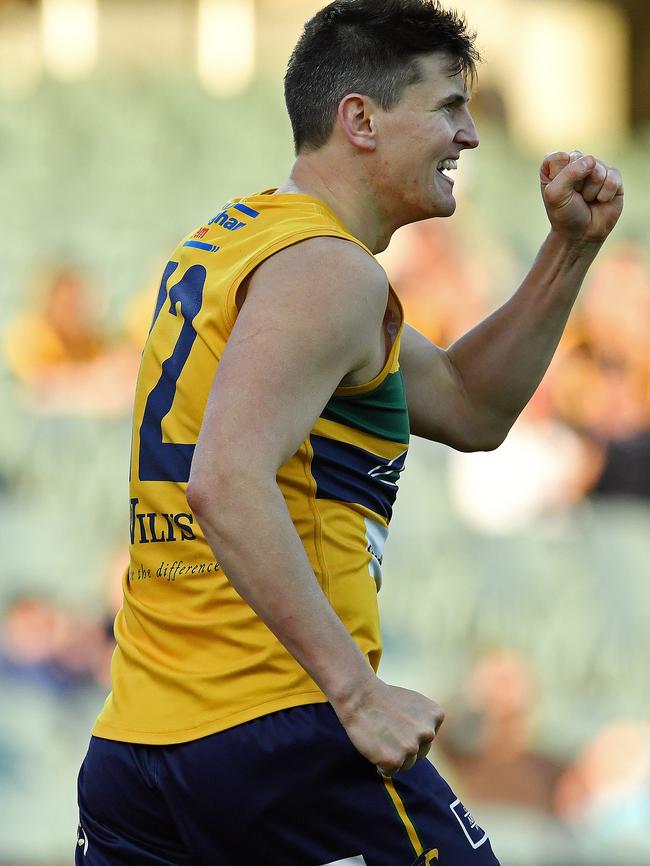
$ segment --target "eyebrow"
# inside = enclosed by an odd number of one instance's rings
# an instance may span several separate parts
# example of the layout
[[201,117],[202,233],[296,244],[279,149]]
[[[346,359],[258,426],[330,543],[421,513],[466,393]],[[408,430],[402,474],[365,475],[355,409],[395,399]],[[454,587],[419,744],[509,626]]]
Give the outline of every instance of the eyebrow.
[[459,107],[470,102],[470,95],[466,94],[453,94],[443,98],[436,104],[435,108],[438,109],[445,106],[451,105],[455,107]]

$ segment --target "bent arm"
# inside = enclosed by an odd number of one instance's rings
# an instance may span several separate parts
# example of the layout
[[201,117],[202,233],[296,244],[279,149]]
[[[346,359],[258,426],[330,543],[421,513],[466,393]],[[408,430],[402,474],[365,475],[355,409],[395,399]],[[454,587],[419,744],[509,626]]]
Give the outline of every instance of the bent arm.
[[552,228],[526,278],[514,296],[498,310],[443,352],[412,330],[406,334],[400,360],[404,369],[413,433],[446,443],[460,450],[491,450],[499,445],[535,391],[549,365],[589,266],[620,216],[623,206],[623,184],[619,171],[576,151],[551,153],[543,162],[540,175],[544,203]]
[[250,280],[246,298],[217,370],[194,457],[187,498],[209,543],[233,586],[302,666],[336,707],[352,700],[363,683],[375,676],[367,661],[322,592],[276,481],[277,470],[297,451],[342,378],[367,364],[375,346],[387,300],[387,285],[375,263],[362,250],[345,241],[318,238],[281,251],[262,264]]
[[576,245],[551,232],[542,247],[530,271],[514,296],[494,313],[449,348],[448,355],[463,382],[465,389],[479,411],[487,440],[495,445],[500,444],[538,387],[551,361],[587,272],[602,245],[597,243]]
[[444,351],[412,329],[405,334],[400,361],[404,371],[412,432],[416,435],[444,443],[463,451],[492,450],[502,443],[513,424],[536,390],[548,367],[564,330],[569,315],[588,269],[601,244],[575,245],[550,232],[531,269],[518,290],[506,303]]

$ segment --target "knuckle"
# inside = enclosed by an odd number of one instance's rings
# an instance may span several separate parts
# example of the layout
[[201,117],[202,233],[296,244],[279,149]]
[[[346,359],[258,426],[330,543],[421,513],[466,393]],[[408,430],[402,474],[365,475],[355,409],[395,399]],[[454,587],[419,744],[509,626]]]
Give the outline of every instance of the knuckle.
[[402,762],[418,752],[419,746],[419,739],[412,739],[409,743],[404,745],[402,752]]

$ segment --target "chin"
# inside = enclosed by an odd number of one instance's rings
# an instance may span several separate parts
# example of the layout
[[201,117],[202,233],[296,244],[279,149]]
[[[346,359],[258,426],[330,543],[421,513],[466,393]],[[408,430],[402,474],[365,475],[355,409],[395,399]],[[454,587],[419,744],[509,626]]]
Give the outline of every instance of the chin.
[[457,204],[453,196],[451,199],[444,202],[437,202],[431,209],[428,218],[444,218],[452,216],[455,212]]
[[447,208],[445,213],[441,215],[447,217],[454,215],[457,205],[455,199],[452,199]]

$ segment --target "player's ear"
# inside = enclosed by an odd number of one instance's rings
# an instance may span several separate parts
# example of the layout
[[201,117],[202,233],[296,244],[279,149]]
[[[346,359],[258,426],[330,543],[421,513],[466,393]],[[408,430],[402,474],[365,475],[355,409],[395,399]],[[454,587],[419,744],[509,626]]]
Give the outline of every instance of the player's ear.
[[345,137],[353,146],[366,151],[374,151],[376,147],[376,131],[374,117],[374,105],[368,98],[359,94],[354,93],[346,95],[341,101],[338,110],[338,124]]

